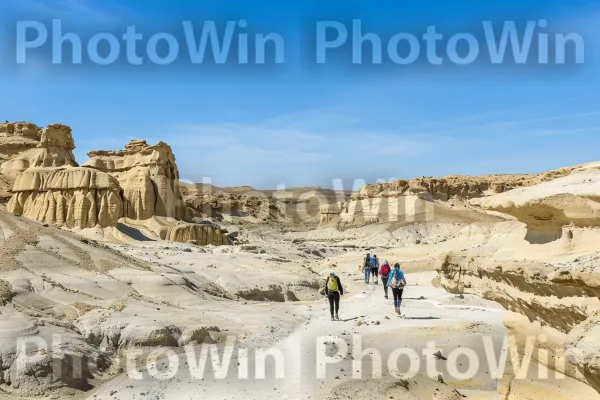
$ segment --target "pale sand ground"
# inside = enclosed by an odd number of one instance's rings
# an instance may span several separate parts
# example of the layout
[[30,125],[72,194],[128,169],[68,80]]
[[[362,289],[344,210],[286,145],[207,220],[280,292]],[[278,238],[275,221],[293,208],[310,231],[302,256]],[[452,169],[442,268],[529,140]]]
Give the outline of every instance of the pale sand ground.
[[[207,369],[203,380],[192,379],[182,355],[179,370],[174,379],[163,381],[150,378],[147,373],[144,380],[133,380],[124,375],[116,378],[89,395],[89,399],[266,399],[414,398],[421,399],[462,398],[451,391],[455,388],[472,399],[498,398],[517,399],[569,399],[574,390],[580,399],[600,399],[594,391],[579,383],[569,379],[540,383],[524,381],[511,381],[511,395],[499,397],[497,392],[503,383],[490,377],[482,337],[491,337],[497,356],[501,354],[501,344],[506,334],[502,321],[503,310],[496,304],[471,296],[460,299],[430,285],[435,273],[429,272],[407,275],[410,286],[405,290],[404,312],[407,318],[401,319],[394,315],[391,300],[384,299],[382,285],[365,285],[353,261],[338,260],[337,271],[346,287],[347,293],[343,298],[340,314],[341,322],[330,321],[326,300],[301,302],[294,305],[308,315],[307,322],[288,335],[261,335],[244,342],[239,346],[250,350],[250,364],[253,364],[252,349],[278,347],[285,355],[285,379],[276,379],[273,362],[267,362],[267,380],[255,380],[251,367],[249,380],[238,380],[236,351],[226,380],[214,380],[211,368]],[[426,366],[429,360],[439,369],[447,385],[418,376],[408,392],[400,386],[389,388],[392,379],[386,365],[389,354],[394,350],[405,347],[413,349],[420,353],[421,365],[420,374],[427,375]],[[429,341],[434,341],[445,356],[458,347],[473,349],[481,358],[482,365],[474,379],[467,382],[455,381],[448,375],[448,361],[435,360],[429,352],[422,353]],[[352,335],[361,335],[364,348],[373,348],[380,352],[384,361],[382,381],[369,379],[372,369],[369,357],[364,357],[362,379],[352,379],[352,359],[346,353],[352,353]],[[350,344],[340,361],[328,366],[325,380],[316,379],[316,346],[329,340],[325,336],[342,338]],[[399,371],[408,370],[408,363],[405,358],[400,358]],[[324,266],[317,271],[325,274],[330,270]],[[275,314],[278,307],[270,307]]]
[[[487,254],[516,259],[541,259],[568,262],[582,253],[593,252],[597,247],[598,229],[575,229],[574,238],[543,245],[531,245],[524,240],[524,225],[514,222],[476,224],[463,228],[450,223],[406,227],[392,232],[379,225],[341,232],[326,229],[297,234],[285,234],[272,229],[246,233],[264,254],[248,253],[237,247],[203,249],[184,244],[144,243],[132,246],[110,246],[134,257],[152,262],[146,270],[138,271],[122,266],[103,272],[111,278],[108,282],[86,279],[90,272],[65,265],[64,257],[78,260],[81,256],[64,243],[50,241],[46,236],[56,232],[10,216],[0,223],[4,238],[12,237],[21,227],[34,229],[41,239],[36,249],[55,248],[64,258],[53,260],[54,255],[29,249],[23,263],[31,269],[31,274],[44,272],[65,286],[101,297],[103,301],[83,300],[101,306],[108,301],[118,300],[126,294],[115,282],[134,280],[132,288],[148,299],[168,302],[173,306],[161,305],[159,312],[133,300],[123,314],[133,321],[141,318],[175,320],[179,324],[214,324],[242,338],[241,347],[252,349],[274,346],[289,351],[286,380],[274,380],[271,371],[268,380],[239,382],[235,369],[230,380],[216,382],[191,380],[185,367],[174,380],[162,382],[149,380],[131,381],[122,376],[104,384],[94,393],[85,394],[89,399],[170,398],[234,399],[239,398],[327,398],[334,386],[338,398],[387,398],[391,397],[429,399],[438,388],[446,398],[453,398],[452,387],[472,398],[498,398],[496,387],[502,391],[503,383],[490,379],[485,368],[471,382],[455,382],[442,370],[447,386],[419,377],[410,387],[411,398],[388,380],[376,381],[366,379],[371,368],[365,358],[363,381],[349,379],[352,369],[351,360],[344,360],[327,368],[327,381],[314,380],[316,338],[320,336],[339,336],[351,341],[353,334],[363,335],[364,347],[377,347],[385,361],[392,350],[408,346],[420,352],[429,340],[436,340],[444,355],[460,346],[471,347],[480,356],[483,352],[481,336],[489,333],[498,346],[506,332],[496,305],[471,296],[461,300],[429,285],[435,273],[429,272],[409,276],[411,286],[405,291],[407,320],[394,317],[391,300],[384,300],[382,286],[365,286],[357,269],[364,251],[342,251],[341,244],[364,245],[385,239],[390,248],[377,250],[380,258],[403,262],[409,271],[431,271],[433,259],[441,252],[471,248]],[[182,275],[202,283],[201,288],[213,289],[208,282],[216,282],[231,291],[260,286],[263,292],[271,284],[296,286],[315,277],[308,267],[325,276],[333,263],[349,291],[343,299],[341,315],[345,322],[330,322],[325,299],[313,300],[314,291],[295,289],[298,295],[306,295],[303,301],[282,303],[226,301],[191,292],[173,282]],[[509,399],[567,399],[573,397],[565,393],[577,393],[580,399],[598,399],[597,393],[573,380],[532,382],[512,380]],[[312,238],[306,245],[309,250],[324,247],[326,260],[306,255],[299,245],[292,245],[291,238]],[[62,303],[71,303],[77,296],[54,290],[43,294]],[[20,279],[21,269],[4,273],[7,279]],[[421,245],[402,247],[398,245],[411,243],[416,238],[422,239]],[[88,250],[92,258],[100,257],[99,249]],[[110,293],[98,292],[99,288],[111,289]],[[424,355],[422,364],[432,357]],[[167,273],[171,280],[160,278]],[[358,319],[364,323],[356,327]]]

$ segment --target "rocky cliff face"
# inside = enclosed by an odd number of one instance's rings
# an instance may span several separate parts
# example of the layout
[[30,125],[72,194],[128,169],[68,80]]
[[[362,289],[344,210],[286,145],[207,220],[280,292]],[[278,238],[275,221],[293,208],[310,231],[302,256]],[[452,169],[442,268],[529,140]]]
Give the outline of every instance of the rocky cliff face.
[[550,181],[546,181],[537,185],[525,187],[487,197],[471,200],[471,204],[484,209],[509,215],[526,224],[528,228],[527,238],[531,241],[541,243],[558,239],[562,234],[562,226],[571,225],[582,227],[600,226],[600,165],[595,163],[574,167],[569,173]]
[[569,174],[580,166],[576,166],[547,172],[539,174],[518,174],[473,176],[452,175],[441,178],[424,177],[408,180],[400,180],[384,183],[369,184],[360,188],[358,192],[352,194],[349,201],[333,207],[327,206],[322,207],[321,225],[335,224],[342,226],[360,226],[380,222],[396,222],[429,221],[434,218],[435,208],[432,202],[437,201],[447,202],[453,199],[467,200],[482,198],[509,191],[518,188],[527,187],[556,179]]
[[36,142],[35,147],[13,155],[2,166],[2,177],[13,184],[13,195],[8,204],[8,211],[45,223],[70,229],[103,228],[117,228],[118,234],[127,236],[142,229],[145,233],[138,233],[161,240],[192,241],[200,245],[218,245],[229,244],[229,239],[214,225],[203,226],[183,221],[189,218],[189,212],[183,202],[179,187],[179,175],[172,149],[162,141],[152,147],[142,140],[132,140],[122,151],[94,151],[90,153],[90,160],[81,168],[74,159],[72,151],[75,147],[70,128],[64,125],[55,124],[40,130],[31,124],[18,125],[4,125],[5,138],[14,137],[18,131],[22,138]]
[[179,174],[171,148],[165,142],[160,142],[153,146],[148,145],[144,140],[132,140],[126,145],[124,150],[116,151],[93,151],[88,154],[90,158],[83,166],[107,173],[116,178],[123,190],[124,217],[143,220],[153,216],[173,218],[181,220],[189,217],[179,189]]
[[500,303],[509,310],[522,315],[540,332],[549,333],[567,364],[567,374],[587,383],[600,392],[600,346],[597,340],[600,323],[600,258],[596,243],[600,234],[600,163],[594,163],[570,168],[555,179],[470,201],[473,206],[481,207],[482,212],[490,211],[519,221],[527,227],[524,240],[532,244],[528,251],[521,251],[515,241],[500,252],[490,254],[469,250],[445,255],[436,263],[442,285],[453,293],[470,292]]
[[31,168],[20,174],[17,178],[13,188],[14,195],[9,202],[8,210],[16,214],[21,214],[27,218],[60,227],[75,228],[92,228],[98,225],[103,228],[117,226],[118,221],[121,216],[123,207],[119,185],[116,179],[109,175],[95,170],[84,168]]
[[482,197],[505,192],[517,188],[531,186],[567,175],[579,166],[575,166],[546,172],[539,174],[513,174],[476,176],[452,175],[440,178],[424,177],[408,180],[399,180],[387,183],[379,183],[367,185],[361,188],[358,193],[354,195],[352,199],[380,196],[393,196],[424,193],[428,193],[437,198],[444,200],[454,197],[471,198]]
[[[554,365],[547,365],[551,368],[561,364],[565,365],[563,373],[587,383],[600,392],[600,366],[599,362],[600,346],[595,335],[599,333],[600,293],[600,270],[596,268],[589,268],[582,264],[558,264],[546,262],[507,260],[483,257],[476,253],[456,253],[443,255],[436,264],[436,268],[441,278],[441,284],[452,293],[473,293],[490,300],[496,301],[509,310],[526,316],[538,334],[550,334],[555,348],[564,347],[563,351],[555,352],[549,360],[554,360]],[[539,362],[553,362],[538,359]],[[557,363],[558,358],[565,360]]]
[[193,192],[188,190],[184,195],[186,205],[191,209],[194,216],[210,216],[219,218],[230,217],[238,217],[259,222],[271,222],[281,219],[281,212],[276,201],[271,198],[262,198],[240,194],[228,193],[224,193],[210,194],[198,192]]

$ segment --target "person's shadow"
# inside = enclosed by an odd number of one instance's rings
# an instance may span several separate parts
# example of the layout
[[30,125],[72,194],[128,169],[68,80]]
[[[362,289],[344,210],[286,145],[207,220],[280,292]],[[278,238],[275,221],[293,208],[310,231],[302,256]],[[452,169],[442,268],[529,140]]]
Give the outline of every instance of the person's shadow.
[[359,319],[360,318],[364,318],[367,316],[359,316],[355,317],[346,319],[340,319],[339,322],[347,322]]

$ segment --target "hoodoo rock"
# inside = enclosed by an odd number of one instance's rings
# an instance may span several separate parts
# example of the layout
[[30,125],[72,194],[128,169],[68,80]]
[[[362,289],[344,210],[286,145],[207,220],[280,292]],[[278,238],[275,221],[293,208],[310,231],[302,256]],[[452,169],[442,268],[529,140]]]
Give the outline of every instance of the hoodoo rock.
[[110,174],[116,178],[123,190],[124,216],[128,218],[143,220],[154,216],[174,218],[180,220],[188,218],[188,214],[179,189],[179,174],[172,149],[165,142],[160,142],[153,146],[148,145],[144,140],[132,140],[125,146],[125,150],[115,151],[93,151],[88,153],[89,159],[83,166]]
[[[10,192],[16,176],[27,168],[35,166],[51,166],[74,165],[74,159],[71,152],[73,145],[70,129],[59,125],[52,125],[44,130],[34,124],[27,122],[7,122],[0,124],[0,201],[8,200],[11,196]],[[52,150],[48,145],[48,142],[57,143]],[[62,143],[67,144],[68,141],[70,146],[61,146]],[[66,147],[72,147],[68,151]]]
[[11,125],[4,124],[4,136],[20,134],[35,141],[36,146],[16,155],[1,166],[16,176],[12,189],[13,195],[8,204],[8,211],[40,222],[70,229],[117,228],[102,231],[106,237],[108,231],[113,239],[126,236],[133,240],[132,233],[139,231],[153,239],[184,242],[193,241],[200,245],[219,245],[230,244],[228,239],[217,226],[192,224],[190,214],[184,203],[179,187],[179,174],[171,148],[161,141],[152,147],[142,140],[131,140],[122,151],[93,151],[89,153],[90,159],[82,168],[75,161],[72,151],[75,147],[70,128],[59,124],[51,125],[34,133],[36,126],[31,124]]
[[51,124],[34,135],[35,125],[22,123],[24,124],[6,124],[0,131],[7,130],[6,137],[13,139],[18,136],[23,139],[32,140],[38,139],[36,146],[19,153],[14,157],[3,163],[0,168],[3,174],[14,177],[19,173],[31,168],[42,167],[55,167],[68,166],[77,167],[78,165],[72,152],[75,148],[70,127],[60,124]]

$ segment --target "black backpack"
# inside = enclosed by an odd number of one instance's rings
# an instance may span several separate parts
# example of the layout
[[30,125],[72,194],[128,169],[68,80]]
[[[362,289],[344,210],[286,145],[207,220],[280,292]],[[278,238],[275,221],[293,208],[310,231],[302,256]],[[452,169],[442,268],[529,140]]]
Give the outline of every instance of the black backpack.
[[365,257],[364,262],[364,268],[370,268],[371,266],[371,262],[369,258],[367,257]]

